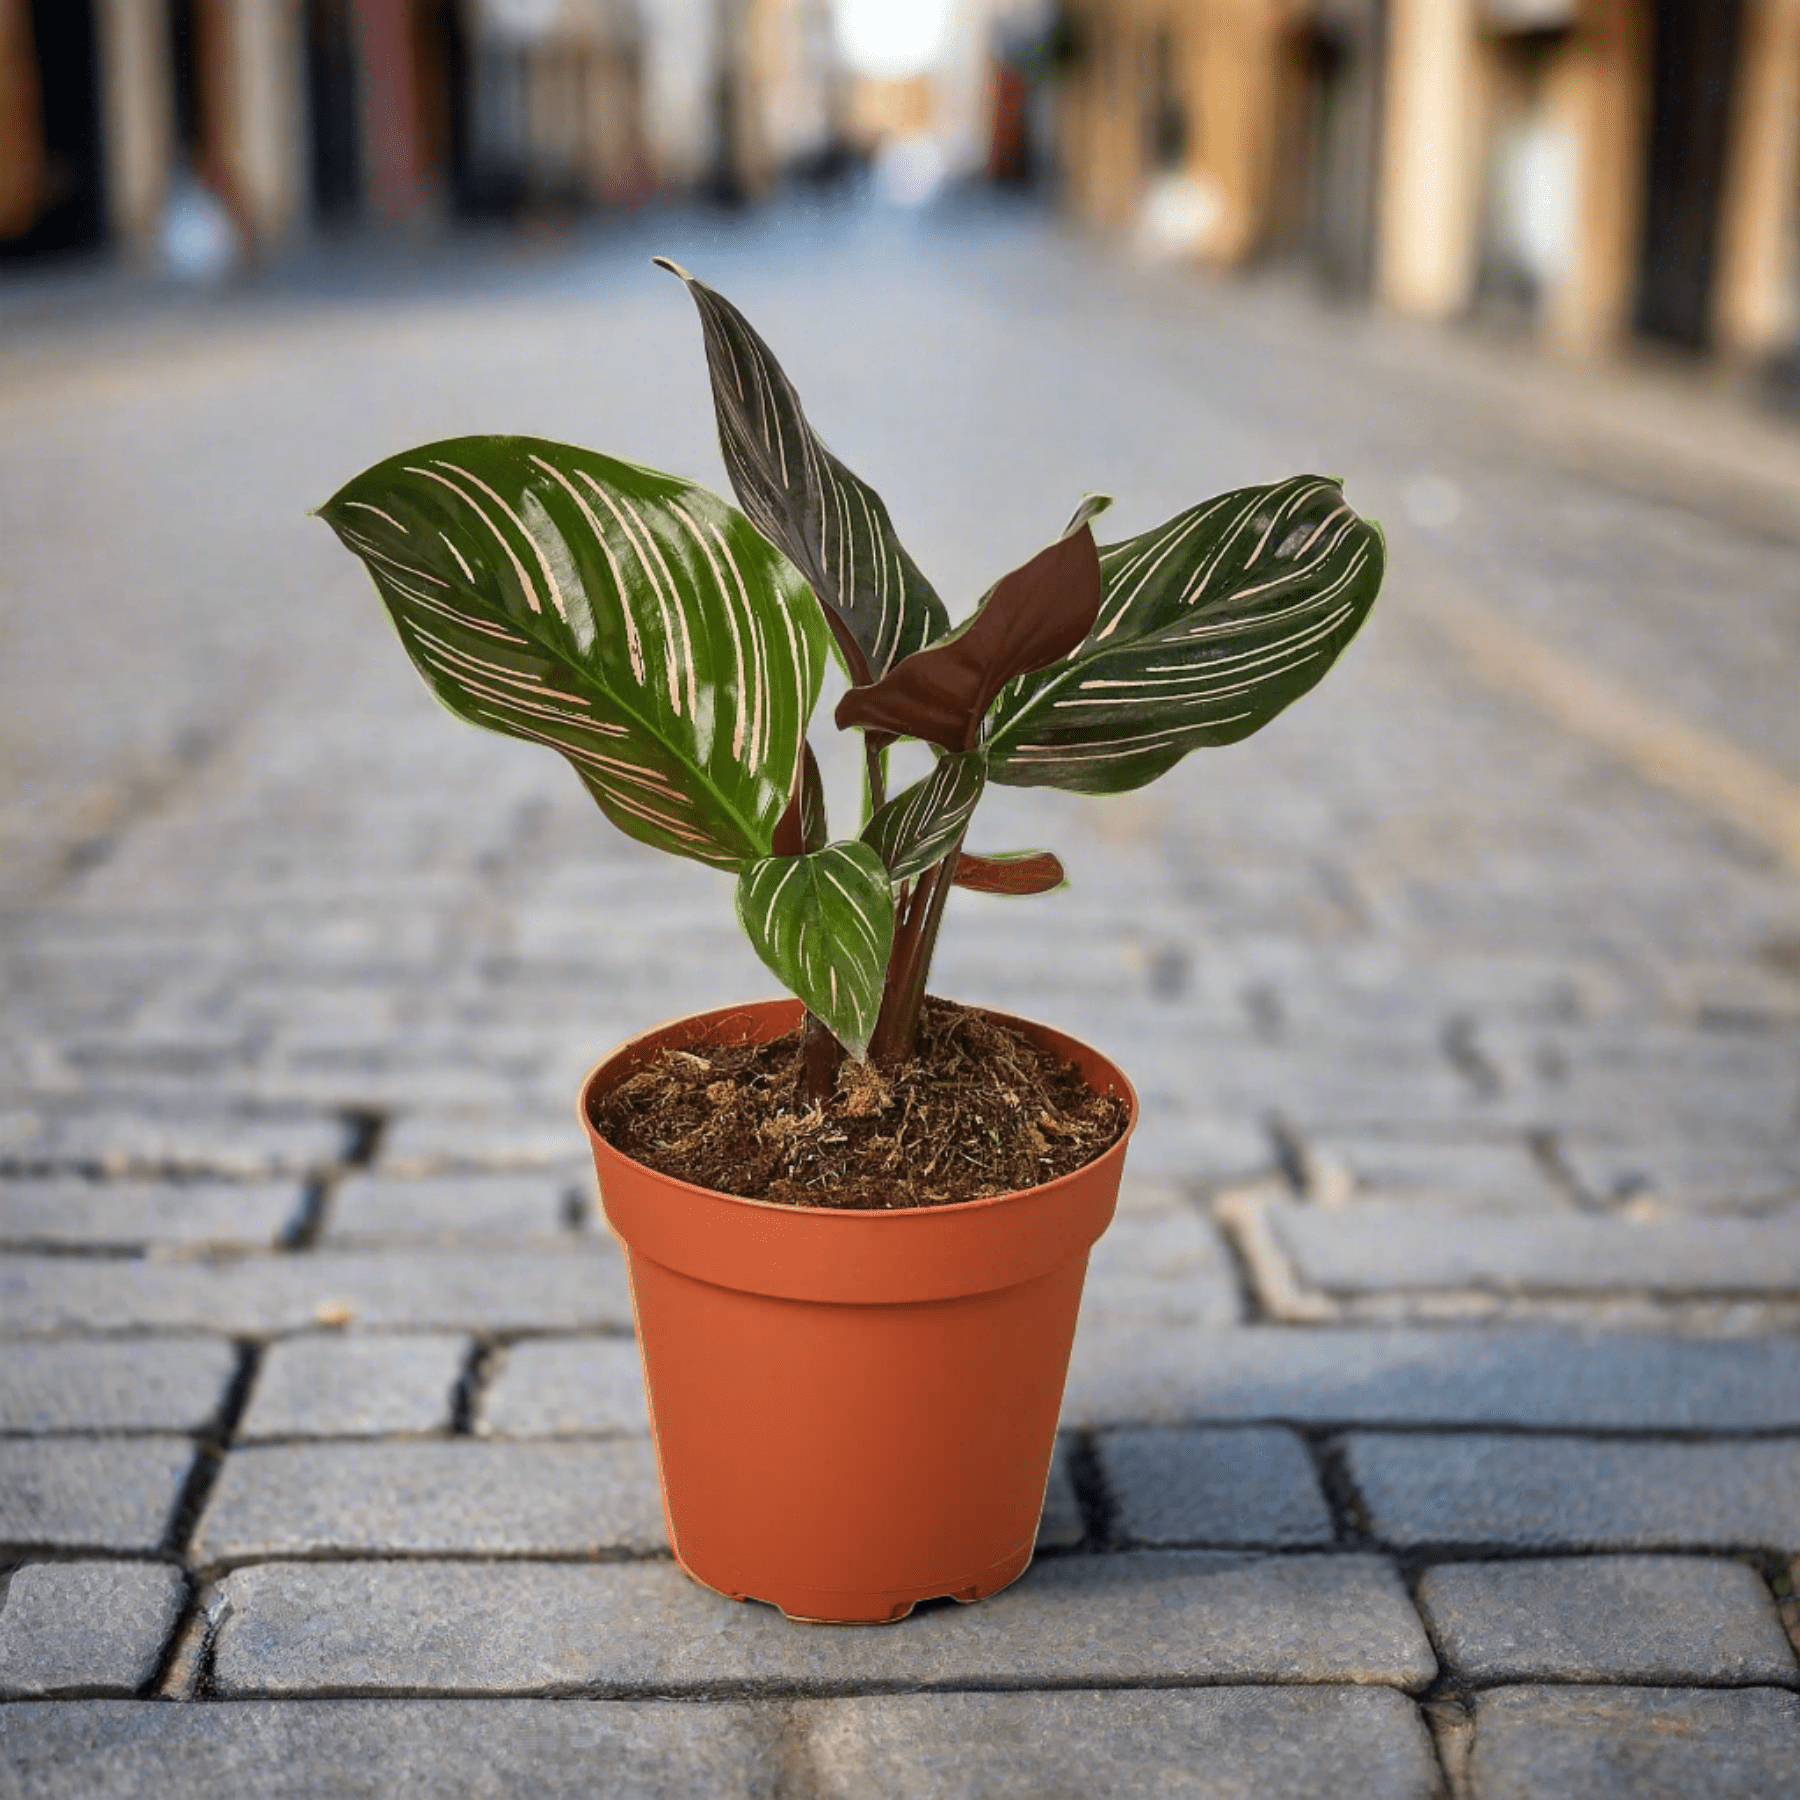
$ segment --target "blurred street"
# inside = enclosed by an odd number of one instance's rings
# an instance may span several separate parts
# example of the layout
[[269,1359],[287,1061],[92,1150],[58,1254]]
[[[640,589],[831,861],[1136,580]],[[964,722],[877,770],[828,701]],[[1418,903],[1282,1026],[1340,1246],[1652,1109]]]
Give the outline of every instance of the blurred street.
[[[25,1563],[0,1614],[0,1692],[266,1700],[352,1695],[335,1738],[262,1708],[9,1707],[30,1795],[181,1790],[226,1729],[318,1771],[319,1792],[373,1793],[382,1739],[423,1760],[472,1729],[418,1696],[584,1694],[631,1720],[589,1724],[653,1791],[1032,1794],[1030,1754],[1089,1793],[1231,1793],[1235,1755],[1263,1795],[1776,1795],[1800,1744],[1800,432],[1685,367],[1553,365],[1496,336],[1329,308],[1298,283],[1133,263],[1029,206],[970,201],[914,212],[796,203],[749,215],[651,210],[536,238],[452,238],[412,266],[341,248],[183,305],[109,277],[40,275],[0,292],[0,987],[0,1565]],[[1056,850],[1071,883],[1040,900],[954,896],[933,988],[1067,1027],[1119,1057],[1144,1097],[1126,1207],[1095,1255],[1039,1565],[1004,1599],[848,1643],[681,1587],[668,1559],[632,1376],[624,1279],[594,1208],[571,1097],[603,1049],[669,1016],[769,991],[720,877],[614,834],[558,759],[448,720],[409,669],[364,574],[306,511],[376,458],[433,438],[497,429],[571,440],[725,487],[694,310],[649,255],[670,254],[737,302],[777,350],[832,449],[875,487],[954,614],[1053,535],[1084,490],[1117,496],[1099,536],[1130,537],[1210,492],[1317,469],[1389,532],[1388,591],[1325,685],[1260,735],[1116,800],[991,790],[973,848]],[[520,1758],[548,1703],[455,1752]],[[842,757],[827,768],[840,833],[854,804]],[[940,1738],[963,1754],[909,1785]],[[413,1696],[383,1725],[362,1701]]]

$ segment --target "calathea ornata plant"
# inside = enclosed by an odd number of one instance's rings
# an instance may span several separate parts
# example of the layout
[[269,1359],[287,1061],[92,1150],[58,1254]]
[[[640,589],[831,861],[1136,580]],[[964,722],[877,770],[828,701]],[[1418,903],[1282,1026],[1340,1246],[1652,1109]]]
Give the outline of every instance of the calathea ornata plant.
[[[841,1047],[890,1067],[911,1057],[931,958],[951,886],[1026,895],[1059,885],[1063,869],[1050,853],[981,856],[963,848],[972,813],[988,782],[1112,794],[1151,782],[1196,747],[1233,743],[1258,729],[1319,680],[1368,616],[1385,568],[1381,533],[1346,506],[1337,481],[1306,475],[1205,500],[1137,538],[1097,547],[1091,525],[1108,500],[1084,499],[1059,540],[996,582],[960,626],[900,543],[881,498],[824,447],[772,352],[729,301],[669,263],[700,309],[723,456],[741,512],[694,483],[577,447],[525,437],[466,437],[427,445],[384,461],[349,482],[320,512],[368,569],[413,663],[440,701],[463,719],[561,752],[613,824],[640,841],[734,874],[739,918],[759,956],[807,1007],[809,1083],[824,1092]],[[835,723],[864,733],[865,819],[858,835],[832,840],[808,730],[830,646],[850,680]],[[886,753],[901,738],[921,739],[936,755],[931,774],[889,796]]]

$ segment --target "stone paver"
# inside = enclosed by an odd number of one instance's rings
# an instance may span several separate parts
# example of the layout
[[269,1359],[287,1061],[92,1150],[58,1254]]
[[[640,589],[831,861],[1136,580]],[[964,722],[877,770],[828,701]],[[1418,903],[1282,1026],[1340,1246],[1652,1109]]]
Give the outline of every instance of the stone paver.
[[[423,1176],[447,1172],[562,1168],[575,1165],[588,1149],[574,1114],[572,1094],[567,1106],[525,1113],[513,1110],[440,1112],[428,1110],[407,1111],[398,1117],[383,1141],[380,1163],[382,1172],[397,1176]],[[596,1046],[596,1060],[606,1046]]]
[[1237,1323],[1241,1308],[1236,1278],[1215,1229],[1190,1206],[1156,1211],[1123,1209],[1091,1252],[1082,1303],[1084,1324],[1116,1319],[1172,1325],[1220,1325]]
[[1306,1283],[1336,1293],[1472,1288],[1516,1292],[1643,1290],[1656,1292],[1785,1294],[1800,1289],[1800,1212],[1769,1219],[1695,1217],[1649,1222],[1574,1214],[1508,1217],[1452,1203],[1425,1208],[1406,1203],[1360,1202],[1339,1210],[1274,1201],[1265,1203],[1264,1212]]
[[0,1697],[131,1695],[154,1677],[186,1596],[187,1583],[180,1570],[169,1565],[121,1562],[63,1562],[25,1565],[11,1574],[0,1610]]
[[500,1352],[497,1367],[490,1372],[476,1427],[483,1435],[523,1438],[647,1433],[648,1427],[641,1363],[635,1339],[630,1337],[526,1340]]
[[0,1180],[0,1245],[20,1250],[49,1246],[124,1247],[158,1246],[271,1248],[293,1224],[301,1210],[302,1192],[297,1182],[201,1182],[85,1181],[65,1178],[57,1181]]
[[157,1261],[81,1260],[65,1257],[0,1257],[0,1333],[11,1334],[162,1328],[260,1334],[345,1324],[368,1328],[519,1329],[630,1329],[631,1317],[623,1260],[610,1240],[595,1238],[562,1251],[537,1253],[498,1250],[419,1248],[397,1255],[347,1252],[249,1258],[212,1265]]
[[472,1352],[470,1338],[440,1334],[337,1334],[301,1336],[274,1344],[264,1353],[237,1436],[246,1440],[289,1437],[363,1437],[441,1431],[451,1424],[457,1383]]
[[324,1241],[329,1245],[354,1245],[370,1242],[494,1239],[512,1243],[536,1239],[561,1239],[569,1231],[571,1199],[585,1220],[594,1213],[592,1166],[587,1169],[410,1179],[365,1175],[351,1176],[335,1191]]
[[1800,1696],[1764,1689],[1717,1693],[1648,1688],[1564,1688],[1518,1687],[1482,1693],[1476,1702],[1472,1774],[1475,1800],[1539,1800],[1545,1796],[1601,1800],[1779,1800],[1793,1791],[1795,1771],[1800,1765]]
[[150,1437],[109,1441],[66,1438],[0,1440],[0,1548],[153,1552],[162,1548],[184,1482],[195,1455],[193,1444],[184,1438]]
[[1112,1529],[1123,1542],[1155,1546],[1280,1547],[1329,1545],[1335,1537],[1331,1517],[1304,1443],[1290,1431],[1267,1428],[1199,1430],[1130,1430],[1101,1433],[1096,1440],[1101,1468],[1115,1509]]
[[1800,1672],[1766,1587],[1753,1568],[1720,1558],[1622,1557],[1438,1565],[1425,1571],[1417,1588],[1418,1603],[1444,1660],[1457,1674],[1479,1682],[1541,1681],[1747,1684],[1792,1682]]
[[151,1794],[191,1796],[196,1800],[289,1800],[329,1794],[335,1800],[489,1800],[526,1793],[548,1800],[663,1800],[663,1796],[716,1796],[718,1800],[774,1800],[780,1778],[782,1720],[771,1711],[734,1703],[345,1701],[177,1707],[158,1703],[22,1704],[8,1708],[0,1734],[0,1777],[21,1800],[136,1800]]
[[808,1766],[820,1795],[836,1800],[1007,1800],[1140,1800],[1234,1800],[1253,1793],[1260,1800],[1430,1800],[1440,1792],[1431,1747],[1415,1708],[1393,1691],[1325,1687],[1306,1690],[1233,1687],[1194,1692],[975,1694],[857,1698],[806,1705]]
[[1160,1330],[1108,1325],[1082,1331],[1074,1346],[1063,1414],[1065,1425],[1282,1420],[1305,1424],[1427,1424],[1650,1430],[1800,1430],[1800,1340],[1789,1335],[1710,1341],[1634,1331],[1606,1333],[1524,1326],[1423,1329],[1251,1327],[1235,1331]]
[[728,1601],[695,1585],[668,1561],[589,1565],[376,1563],[262,1564],[231,1573],[222,1586],[231,1608],[219,1634],[213,1679],[222,1695],[267,1695],[405,1690],[452,1694],[560,1691],[703,1691],[726,1683],[827,1691],[878,1685],[1205,1683],[1218,1681],[1361,1682],[1416,1688],[1431,1680],[1436,1662],[1392,1569],[1378,1558],[1290,1556],[1252,1560],[1184,1552],[1045,1559],[1006,1592],[974,1607],[930,1608],[883,1630],[797,1626],[769,1607]]
[[1038,1551],[1070,1550],[1080,1545],[1089,1533],[1073,1474],[1074,1441],[1066,1434],[1059,1436],[1047,1480],[1045,1498],[1036,1541]]
[[169,1338],[0,1342],[0,1431],[36,1433],[109,1430],[198,1431],[215,1422],[238,1366],[236,1347],[218,1338]]
[[507,1444],[467,1441],[265,1446],[235,1451],[227,1459],[196,1533],[193,1555],[202,1564],[251,1558],[348,1552],[386,1554],[567,1555],[661,1550],[667,1545],[653,1458],[648,1440],[626,1438],[593,1443]]
[[1348,1469],[1369,1510],[1372,1530],[1382,1541],[1399,1545],[1505,1545],[1525,1548],[1728,1549],[1800,1550],[1800,1439],[1689,1444],[1503,1435],[1366,1435],[1348,1439]]
[[330,1114],[241,1113],[193,1107],[135,1110],[113,1104],[48,1104],[0,1108],[0,1171],[25,1175],[96,1172],[106,1176],[177,1174],[256,1177],[323,1166],[336,1160],[345,1149],[345,1126]]

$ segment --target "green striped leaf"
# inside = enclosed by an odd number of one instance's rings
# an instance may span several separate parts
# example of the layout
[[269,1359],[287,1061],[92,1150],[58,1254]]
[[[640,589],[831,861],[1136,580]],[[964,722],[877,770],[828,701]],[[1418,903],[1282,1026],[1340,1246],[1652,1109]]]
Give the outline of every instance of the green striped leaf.
[[852,681],[863,685],[949,629],[946,608],[898,540],[881,498],[830,453],[808,423],[797,392],[768,347],[733,304],[664,257],[655,261],[685,282],[701,316],[722,452],[732,487],[747,516],[803,571],[828,615]]
[[911,879],[938,863],[957,845],[985,785],[985,755],[978,751],[943,756],[931,773],[890,800],[876,813],[862,833],[862,841],[876,849],[894,882]]
[[805,726],[817,697],[825,659],[824,632],[797,573],[740,514],[702,487],[568,445],[521,437],[472,437],[425,445],[371,467],[318,510],[369,571],[412,661],[438,700],[466,721],[555,749],[569,760],[604,813],[627,834],[657,848],[730,869],[767,854],[789,796]]
[[1376,599],[1386,562],[1381,532],[1346,506],[1338,482],[1306,475],[1267,487],[1241,489],[1195,507],[1141,537],[1099,551],[1105,592],[1094,628],[1067,658],[1007,685],[988,714],[989,778],[1004,785],[1047,785],[1094,793],[1122,792],[1153,780],[1196,747],[1233,743],[1255,731],[1316,684],[1358,630]]
[[873,849],[861,842],[839,842],[815,853],[759,860],[741,872],[737,889],[738,916],[758,956],[857,1059],[864,1057],[878,1016],[895,923],[888,872]]

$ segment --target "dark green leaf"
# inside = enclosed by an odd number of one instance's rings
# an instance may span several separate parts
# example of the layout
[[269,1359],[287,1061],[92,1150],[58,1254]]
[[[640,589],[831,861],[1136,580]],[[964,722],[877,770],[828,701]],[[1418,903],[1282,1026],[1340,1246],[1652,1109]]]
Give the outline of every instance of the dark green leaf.
[[917,737],[957,752],[975,748],[987,708],[1008,681],[1059,659],[1080,645],[1095,621],[1102,596],[1101,572],[1091,531],[1083,525],[998,581],[973,617],[957,631],[905,659],[873,685],[853,688],[838,703],[837,725]]
[[980,751],[943,756],[931,773],[886,803],[873,817],[861,837],[878,852],[895,882],[911,879],[942,860],[957,844],[985,785],[985,758]]
[[1269,487],[1238,490],[1191,509],[1141,537],[1100,550],[1106,592],[1095,627],[1072,656],[1008,686],[991,711],[986,730],[990,778],[1009,785],[1049,785],[1095,793],[1125,791],[1154,779],[1196,747],[1231,743],[1251,734],[1315,684],[1354,636],[1375,601],[1386,562],[1381,532],[1346,506],[1337,482],[1304,475]]
[[366,566],[415,665],[442,704],[473,724],[548,745],[568,758],[606,815],[630,835],[664,850],[733,869],[767,853],[789,793],[801,741],[824,672],[824,633],[796,572],[739,513],[701,487],[582,449],[526,437],[471,437],[418,447],[359,474],[319,511]]
[[892,895],[887,871],[875,851],[861,842],[842,842],[802,856],[769,858],[749,865],[740,875],[737,891],[738,916],[759,957],[831,1030],[855,1057],[864,1057],[879,1011],[894,925]]
[[664,257],[655,261],[684,280],[701,316],[722,451],[733,489],[746,514],[802,571],[830,616],[853,683],[866,683],[949,628],[945,607],[899,542],[881,498],[828,451],[805,417],[797,392],[768,347],[733,304]]

